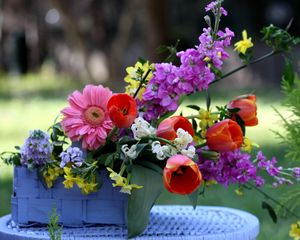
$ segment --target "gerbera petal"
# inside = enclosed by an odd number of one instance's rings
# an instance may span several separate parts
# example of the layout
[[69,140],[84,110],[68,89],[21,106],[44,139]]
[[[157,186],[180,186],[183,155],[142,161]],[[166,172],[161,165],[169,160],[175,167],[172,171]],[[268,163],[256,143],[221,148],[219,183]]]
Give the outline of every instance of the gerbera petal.
[[82,111],[84,109],[87,107],[87,103],[83,95],[78,91],[74,91],[69,97],[68,100],[71,107]]
[[74,108],[69,107],[65,108],[61,111],[63,114],[68,116],[69,117],[81,117],[82,113],[81,111],[75,108]]

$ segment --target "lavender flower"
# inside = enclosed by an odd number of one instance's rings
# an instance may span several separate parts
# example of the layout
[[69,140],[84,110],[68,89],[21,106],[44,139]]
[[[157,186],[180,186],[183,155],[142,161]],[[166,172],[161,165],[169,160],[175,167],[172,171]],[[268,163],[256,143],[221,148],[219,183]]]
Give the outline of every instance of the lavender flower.
[[68,149],[60,154],[61,160],[60,167],[62,168],[66,167],[64,166],[70,162],[73,163],[75,167],[80,167],[82,164],[84,160],[83,157],[83,153],[81,149],[77,147],[69,147]]
[[53,148],[52,144],[49,141],[50,137],[47,133],[40,130],[33,130],[35,131],[31,131],[29,136],[25,141],[25,142],[21,148],[20,152],[21,154],[21,164],[24,166],[31,167],[43,165],[48,161],[51,159],[51,155]]

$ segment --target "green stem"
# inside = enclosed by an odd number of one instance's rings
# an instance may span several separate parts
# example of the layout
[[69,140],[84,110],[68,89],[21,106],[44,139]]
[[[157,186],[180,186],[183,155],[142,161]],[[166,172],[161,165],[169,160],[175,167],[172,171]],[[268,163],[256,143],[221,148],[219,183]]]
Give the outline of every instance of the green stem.
[[115,125],[114,128],[111,130],[106,139],[105,145],[107,145],[107,143],[109,143],[114,134],[116,134],[118,130],[118,129]]
[[187,116],[184,118],[192,119],[197,118],[198,120],[199,116],[197,115],[189,115],[191,116]]
[[269,195],[254,185],[250,183],[247,183],[248,185],[260,193],[266,198],[272,201],[276,204],[280,206],[280,207],[284,209],[290,214],[296,218],[298,220],[300,217],[296,214],[294,213],[288,208],[282,204],[280,202]]
[[249,65],[251,65],[262,61],[280,52],[276,51],[271,51],[271,52],[250,62],[243,65],[227,73],[226,73],[219,78],[216,79],[209,84],[211,85],[215,83],[218,82],[223,79],[241,70],[245,68]]
[[108,135],[106,139],[106,142],[94,152],[93,156],[94,158],[99,157],[100,154],[103,148],[110,142],[113,135],[117,133],[118,129],[115,125]]
[[151,71],[151,68],[149,68],[145,75],[142,79],[137,90],[136,91],[133,97],[133,98],[137,98],[135,97],[137,96],[139,92],[142,87],[142,86],[146,80],[146,79]]
[[175,145],[168,140],[166,139],[154,136],[148,136],[141,139],[144,140],[154,140],[162,142],[167,144],[175,148],[176,148],[176,145]]

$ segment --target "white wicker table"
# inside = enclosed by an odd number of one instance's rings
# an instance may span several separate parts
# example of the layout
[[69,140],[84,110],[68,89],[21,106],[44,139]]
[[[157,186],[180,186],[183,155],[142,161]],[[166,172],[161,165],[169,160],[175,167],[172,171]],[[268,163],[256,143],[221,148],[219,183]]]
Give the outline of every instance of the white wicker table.
[[[259,232],[259,222],[256,217],[246,212],[234,209],[222,207],[214,207],[200,206],[193,210],[191,206],[154,206],[151,212],[150,222],[146,230],[138,239],[178,239],[217,240],[255,240]],[[100,225],[98,226],[79,228],[63,228],[62,235],[62,240],[83,240],[116,239],[126,239],[127,233],[126,227],[114,225]],[[0,240],[25,240],[50,239],[46,227],[30,227],[24,228],[12,227],[10,224],[10,214],[0,218]]]

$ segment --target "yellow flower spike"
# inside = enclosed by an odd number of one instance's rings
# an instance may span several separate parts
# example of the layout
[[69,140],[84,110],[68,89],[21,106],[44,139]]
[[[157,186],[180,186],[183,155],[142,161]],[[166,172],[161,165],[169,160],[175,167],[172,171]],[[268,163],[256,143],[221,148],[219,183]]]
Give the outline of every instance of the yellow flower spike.
[[254,46],[252,42],[252,39],[247,37],[247,31],[245,30],[243,30],[242,34],[243,40],[241,40],[234,44],[235,48],[234,50],[240,53],[245,54],[247,50],[248,49]]
[[[128,83],[128,86],[125,87],[125,93],[129,94],[129,95],[133,96],[140,84],[140,82],[138,78],[139,77],[138,72],[139,68],[140,69],[146,74],[150,68],[153,69],[154,67],[154,65],[149,63],[147,60],[143,65],[141,62],[137,62],[134,67],[128,67],[127,66],[126,71],[128,75],[124,78],[124,81]],[[145,87],[142,87],[139,92],[138,95],[138,99],[142,100],[142,94],[144,93],[145,89]],[[153,74],[150,72],[147,77],[146,79],[146,83],[150,80]]]
[[291,228],[289,232],[289,236],[295,240],[300,240],[300,221],[297,221],[297,223],[291,225]]
[[201,108],[199,111],[199,115],[198,117],[200,120],[200,127],[202,130],[206,130],[207,127],[211,127],[214,123],[214,122],[218,120],[218,116],[217,114],[213,114],[209,111],[205,111],[207,110]]
[[251,141],[249,138],[245,137],[244,140],[243,144],[241,149],[246,152],[247,152],[251,153],[253,147],[259,147],[259,145]]

